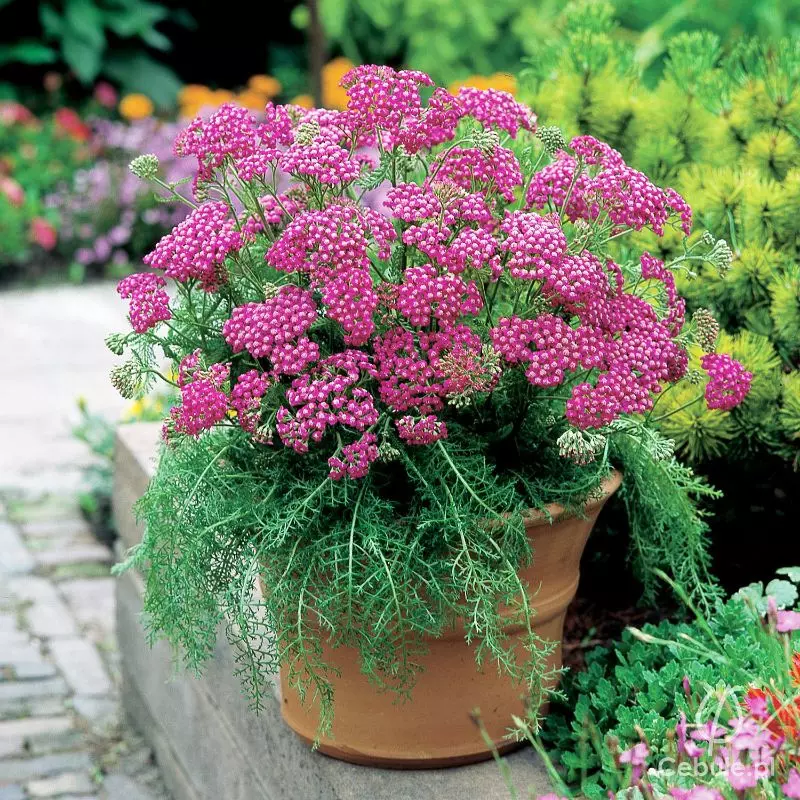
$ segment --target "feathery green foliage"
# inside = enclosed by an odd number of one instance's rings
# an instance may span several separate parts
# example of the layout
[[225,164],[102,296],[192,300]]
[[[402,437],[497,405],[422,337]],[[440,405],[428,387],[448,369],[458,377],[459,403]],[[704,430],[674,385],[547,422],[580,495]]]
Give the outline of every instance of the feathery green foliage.
[[[180,649],[186,667],[197,670],[213,651],[216,630],[221,623],[237,652],[240,674],[255,709],[262,707],[265,680],[282,663],[289,663],[290,681],[306,696],[319,698],[328,725],[333,701],[329,667],[321,658],[321,641],[359,648],[364,670],[379,687],[404,694],[412,688],[426,636],[437,636],[462,617],[479,663],[501,668],[536,698],[549,678],[543,658],[555,645],[541,641],[530,627],[533,616],[516,570],[531,557],[521,511],[555,501],[578,511],[610,468],[604,459],[582,468],[541,451],[541,471],[532,476],[511,468],[497,474],[497,453],[479,451],[468,430],[454,430],[449,440],[423,454],[404,454],[405,463],[386,463],[359,483],[330,481],[327,464],[296,458],[287,448],[254,448],[247,435],[230,428],[165,449],[152,485],[137,507],[148,531],[129,562],[145,571],[147,586],[145,611],[153,638],[164,636]],[[523,638],[524,658],[513,651],[502,630],[509,618],[498,615],[499,603],[509,606],[529,632]],[[256,576],[269,594],[267,603],[253,596]],[[528,419],[525,426],[547,425],[541,420]]]

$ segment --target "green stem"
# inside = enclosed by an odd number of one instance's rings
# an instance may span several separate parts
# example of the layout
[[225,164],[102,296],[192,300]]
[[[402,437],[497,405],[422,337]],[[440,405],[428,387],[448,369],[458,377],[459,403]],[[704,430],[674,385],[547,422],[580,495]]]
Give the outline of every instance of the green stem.
[[683,404],[677,408],[671,411],[652,420],[655,424],[656,423],[663,420],[689,407],[699,401],[703,399],[704,394],[700,394],[691,400]]

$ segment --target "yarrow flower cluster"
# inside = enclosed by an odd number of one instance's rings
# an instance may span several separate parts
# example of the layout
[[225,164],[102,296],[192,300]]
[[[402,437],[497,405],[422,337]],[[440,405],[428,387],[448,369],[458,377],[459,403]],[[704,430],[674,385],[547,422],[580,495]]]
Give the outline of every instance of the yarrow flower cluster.
[[705,389],[705,396],[708,407],[712,409],[729,410],[740,404],[748,394],[753,377],[752,373],[744,369],[742,365],[726,354],[708,353],[701,360],[701,366],[709,374],[709,380]]
[[[565,142],[558,129],[537,129],[536,114],[504,91],[463,88],[453,97],[421,72],[369,65],[354,68],[341,80],[350,100],[345,112],[268,105],[262,117],[228,103],[206,119],[198,117],[177,138],[175,151],[198,161],[192,212],[144,259],[153,272],[131,276],[119,285],[120,295],[131,300],[130,319],[135,333],[147,338],[158,324],[170,320],[169,352],[184,356],[178,368],[181,402],[171,415],[168,434],[196,436],[216,425],[240,425],[258,446],[283,446],[326,459],[332,480],[364,478],[381,455],[441,443],[497,394],[525,387],[524,405],[540,403],[554,420],[554,444],[564,457],[585,465],[602,450],[608,432],[598,431],[623,415],[648,412],[659,395],[687,373],[685,310],[669,265],[646,253],[622,263],[611,260],[609,243],[631,230],[691,230],[691,209],[675,190],[658,188],[607,145],[587,135]],[[752,376],[729,357],[712,353],[702,359],[710,378],[704,392],[710,407],[728,410],[744,399]],[[545,165],[526,176],[507,139],[527,135]],[[156,178],[158,162],[144,155],[131,168],[144,178]],[[698,316],[691,327],[710,343],[710,325]],[[130,366],[116,378],[126,389],[137,380]],[[164,276],[177,282],[176,300],[167,297]],[[365,191],[378,186],[382,201],[365,201]]]
[[120,281],[117,290],[121,297],[131,300],[129,316],[133,330],[138,333],[143,333],[152,328],[160,322],[171,319],[171,313],[169,309],[169,297],[164,289],[166,282],[161,276],[153,273],[138,273],[129,276]]

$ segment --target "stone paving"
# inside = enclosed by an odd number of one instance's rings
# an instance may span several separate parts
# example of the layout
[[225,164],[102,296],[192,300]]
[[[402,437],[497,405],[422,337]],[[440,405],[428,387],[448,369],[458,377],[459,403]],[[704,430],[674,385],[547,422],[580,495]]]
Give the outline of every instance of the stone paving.
[[168,797],[149,748],[123,724],[119,702],[111,551],[93,537],[75,502],[82,469],[89,459],[85,446],[71,438],[77,396],[85,395],[92,409],[115,419],[126,404],[109,387],[106,376],[115,359],[101,344],[106,333],[125,328],[125,304],[119,301],[111,284],[84,287],[64,287],[0,294],[0,320],[6,377],[13,376],[0,393],[0,800],[32,800],[36,798],[131,800],[164,800]]
[[127,405],[108,382],[108,371],[121,360],[109,352],[103,342],[108,333],[125,331],[129,326],[126,320],[127,303],[120,300],[112,283],[100,283],[82,287],[62,286],[19,291],[0,291],[0,342],[2,346],[3,380],[0,395],[0,487],[64,493],[76,490],[80,484],[82,468],[88,460],[87,448],[71,436],[71,427],[77,419],[76,401],[79,396],[87,398],[90,409],[115,419]]

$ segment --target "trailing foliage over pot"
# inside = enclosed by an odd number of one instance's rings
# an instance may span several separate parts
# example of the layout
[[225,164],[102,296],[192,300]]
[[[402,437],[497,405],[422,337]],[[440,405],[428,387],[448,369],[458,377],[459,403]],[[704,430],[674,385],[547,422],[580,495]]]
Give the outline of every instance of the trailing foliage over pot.
[[[329,722],[333,699],[319,640],[360,649],[364,671],[379,685],[404,693],[412,688],[422,636],[439,634],[460,617],[480,663],[492,662],[535,694],[542,686],[547,648],[532,630],[533,611],[516,572],[531,556],[522,513],[555,501],[578,513],[615,464],[627,472],[623,492],[634,513],[634,553],[643,569],[663,564],[705,604],[716,595],[705,564],[704,525],[690,499],[709,490],[673,459],[670,444],[652,429],[657,399],[689,380],[712,407],[732,408],[746,396],[752,376],[726,354],[707,353],[702,362],[707,378],[687,370],[689,344],[705,341],[700,323],[686,324],[670,266],[644,252],[619,263],[609,258],[609,243],[644,229],[689,234],[692,214],[682,197],[627,166],[618,152],[589,136],[564,144],[552,130],[538,132],[533,112],[503,92],[470,88],[453,97],[421,73],[365,65],[344,76],[349,105],[344,113],[268,105],[265,123],[231,104],[191,124],[176,140],[177,152],[197,158],[195,200],[189,214],[144,261],[177,283],[172,300],[158,271],[131,275],[118,288],[130,304],[131,333],[109,338],[110,349],[129,358],[111,377],[126,397],[142,392],[156,374],[156,349],[174,361],[181,400],[164,426],[165,447],[156,477],[139,507],[148,533],[129,563],[147,573],[146,607],[154,636],[167,636],[196,668],[210,655],[220,621],[239,650],[240,673],[257,708],[265,678],[281,661],[293,685],[320,698]],[[500,605],[509,606],[526,635],[518,653],[507,647]],[[144,154],[132,163],[133,172],[174,192],[158,175],[158,159]],[[383,183],[386,199],[379,211],[358,201]],[[255,576],[263,577],[264,598],[252,596]],[[686,252],[711,258],[703,241]],[[641,482],[646,474],[658,474],[657,489]]]
[[[632,51],[623,49],[614,37],[614,9],[608,3],[591,0],[570,5],[561,20],[561,35],[537,53],[525,75],[523,96],[530,100],[543,119],[560,125],[571,134],[589,134],[608,140],[638,169],[676,186],[696,211],[698,222],[717,239],[724,237],[730,244],[717,243],[715,257],[704,263],[690,260],[676,281],[692,312],[710,308],[724,330],[719,343],[757,376],[750,397],[728,416],[696,404],[678,410],[690,397],[678,391],[664,401],[664,409],[677,410],[661,427],[681,452],[696,462],[722,457],[751,461],[754,454],[772,453],[797,466],[800,441],[800,276],[797,265],[800,255],[800,58],[794,39],[777,42],[745,41],[724,50],[712,33],[683,34],[670,41],[664,77],[653,87],[647,87],[636,69]],[[667,260],[683,254],[680,237],[667,236],[658,241],[646,231],[631,238],[638,245]],[[718,266],[729,267],[723,280]],[[611,83],[620,90],[607,91]]]

